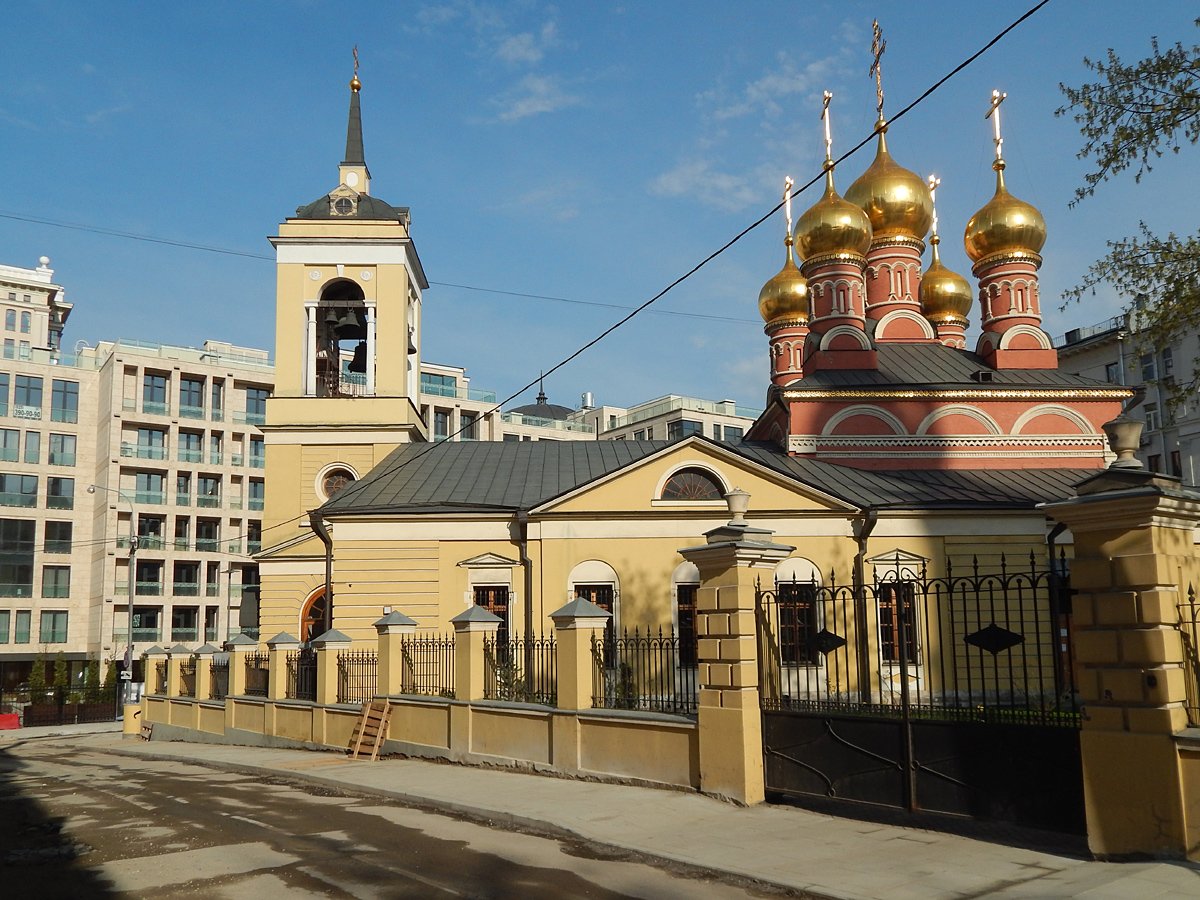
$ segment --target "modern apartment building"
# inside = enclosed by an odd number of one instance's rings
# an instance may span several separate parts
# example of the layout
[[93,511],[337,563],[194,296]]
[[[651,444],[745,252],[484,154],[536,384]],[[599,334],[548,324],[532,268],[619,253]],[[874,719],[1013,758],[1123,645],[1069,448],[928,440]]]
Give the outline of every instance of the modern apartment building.
[[77,673],[85,659],[119,660],[131,644],[133,658],[151,645],[218,643],[237,631],[242,592],[257,585],[257,567],[251,556],[261,545],[265,453],[259,428],[274,377],[268,353],[211,341],[196,349],[120,340],[63,351],[61,334],[71,309],[44,256],[36,269],[0,266],[0,305],[5,325],[0,367],[0,686],[23,682],[35,657],[63,654]]
[[1146,390],[1144,400],[1130,411],[1130,415],[1146,423],[1137,457],[1152,471],[1181,477],[1186,485],[1200,485],[1200,398],[1193,380],[1193,364],[1200,355],[1200,335],[1192,333],[1181,334],[1168,345],[1157,350],[1138,340],[1136,302],[1133,311],[1090,326],[1074,329],[1055,339],[1062,371]]

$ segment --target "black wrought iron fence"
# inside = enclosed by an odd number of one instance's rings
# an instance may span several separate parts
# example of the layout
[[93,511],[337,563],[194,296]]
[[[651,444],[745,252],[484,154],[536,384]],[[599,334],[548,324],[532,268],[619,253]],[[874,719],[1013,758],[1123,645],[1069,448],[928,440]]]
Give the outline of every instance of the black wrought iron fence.
[[976,559],[967,573],[957,573],[947,560],[945,577],[930,577],[924,564],[902,560],[876,569],[861,590],[836,581],[783,583],[757,593],[762,701],[764,708],[884,715],[904,713],[914,718],[1078,727],[1079,718],[1069,645],[1069,591],[1062,567],[1040,568],[1031,552],[1028,568],[1010,569],[1002,556],[997,572],[981,572]]
[[484,642],[485,668],[484,699],[531,703],[549,706],[557,706],[557,648],[553,635],[527,639],[519,638],[501,641],[486,638]]
[[154,693],[159,694],[166,694],[168,686],[168,664],[167,660],[157,660],[154,665]]
[[1200,604],[1193,584],[1189,584],[1185,598],[1178,604],[1178,627],[1181,633],[1183,648],[1186,698],[1185,702],[1189,723],[1193,727],[1200,727]]
[[338,653],[338,683],[337,702],[360,704],[373,700],[377,692],[378,659],[376,651],[362,651],[348,650]]
[[0,690],[0,715],[16,715],[21,725],[27,727],[102,722],[110,722],[120,717],[120,687],[118,682],[113,681],[102,685],[95,684],[76,688],[47,686],[43,691],[31,691],[27,685],[15,690]]
[[268,693],[269,675],[269,655],[264,652],[246,653],[245,662],[245,695],[250,696],[257,696],[266,697]]
[[316,652],[310,648],[303,648],[299,650],[288,652],[285,659],[285,698],[315,702],[317,695],[317,659]]
[[179,692],[182,697],[196,697],[196,673],[197,665],[194,657],[188,657],[180,661],[180,687]]
[[223,701],[228,694],[229,676],[229,661],[227,657],[223,659],[213,658],[210,669],[210,688],[209,699]]
[[681,664],[679,636],[672,632],[664,633],[661,628],[656,631],[623,631],[620,636],[594,638],[592,646],[593,672],[593,707],[601,708],[651,711],[694,716],[698,710],[697,671],[694,666]]
[[453,699],[455,695],[454,663],[455,641],[454,635],[411,636],[401,641],[401,693],[448,698]]

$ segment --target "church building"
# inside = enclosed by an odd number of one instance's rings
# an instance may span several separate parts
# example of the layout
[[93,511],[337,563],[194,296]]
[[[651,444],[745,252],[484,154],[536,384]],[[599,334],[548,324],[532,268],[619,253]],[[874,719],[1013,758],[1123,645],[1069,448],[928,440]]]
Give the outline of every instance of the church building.
[[[1059,372],[1056,353],[1041,326],[1038,274],[1046,226],[1036,208],[1008,193],[995,96],[996,193],[966,225],[964,240],[978,288],[941,264],[932,187],[889,156],[880,90],[877,156],[843,196],[837,192],[826,96],[826,191],[792,228],[789,185],[784,265],[758,295],[769,344],[763,348],[768,407],[741,442],[720,442],[695,434],[671,441],[559,442],[431,442],[416,402],[425,278],[410,232],[409,210],[372,197],[363,148],[358,76],[351,83],[348,141],[336,187],[287,218],[274,238],[278,272],[276,392],[266,405],[267,477],[260,630],[310,639],[332,628],[358,642],[375,641],[374,622],[394,610],[415,619],[421,632],[445,632],[450,619],[476,605],[490,610],[510,635],[549,632],[548,614],[580,596],[610,612],[616,629],[661,628],[689,637],[699,572],[678,553],[730,519],[727,495],[749,493],[748,523],[796,550],[774,569],[776,584],[849,582],[876,567],[908,565],[937,574],[948,566],[999,565],[1002,556],[1045,564],[1065,535],[1052,529],[1038,504],[1070,497],[1072,487],[1107,464],[1102,424],[1118,416],[1128,389]],[[965,330],[977,295],[980,337],[969,349]],[[928,237],[933,260],[922,267]]]

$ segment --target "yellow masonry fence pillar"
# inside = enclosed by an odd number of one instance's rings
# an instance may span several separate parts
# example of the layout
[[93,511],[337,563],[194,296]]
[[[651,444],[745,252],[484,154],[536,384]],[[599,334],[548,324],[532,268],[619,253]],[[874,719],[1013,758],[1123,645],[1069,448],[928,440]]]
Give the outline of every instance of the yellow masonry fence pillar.
[[557,707],[562,710],[580,710],[591,709],[593,704],[593,643],[603,632],[612,615],[593,603],[583,598],[578,598],[548,615],[554,624],[557,656]]
[[206,643],[194,652],[195,662],[194,699],[198,701],[208,701],[211,696],[212,661],[213,655],[217,652],[215,647]]
[[322,706],[329,706],[338,703],[338,653],[351,647],[353,642],[348,636],[335,629],[330,629],[310,642],[317,655],[317,687],[316,704]]
[[484,653],[485,638],[494,640],[501,623],[500,618],[478,605],[473,605],[465,611],[454,617],[450,621],[455,631],[455,699],[469,701],[483,699],[485,692],[486,667]]
[[405,661],[403,657],[403,640],[416,634],[417,622],[399,611],[393,611],[374,623],[378,636],[377,665],[378,665],[376,695],[386,697],[402,693],[405,673]]
[[297,638],[289,634],[282,632],[266,642],[268,650],[268,685],[267,700],[284,700],[287,695],[287,657],[289,653],[298,651],[300,643]]
[[171,697],[181,697],[181,666],[183,661],[191,656],[191,652],[185,645],[177,644],[169,650],[168,662],[166,696]]
[[154,646],[143,653],[143,665],[148,694],[164,694],[166,690],[166,682],[160,682],[158,672],[158,664],[165,661],[169,655],[168,651],[158,646]]
[[728,523],[706,533],[707,544],[679,550],[683,558],[698,566],[701,584],[697,592],[696,632],[698,641],[699,735],[700,787],[706,793],[749,805],[765,800],[755,601],[756,579],[770,572],[796,548],[771,542],[772,531],[751,527],[744,518],[750,496],[737,488],[725,495],[733,517]]
[[238,697],[245,695],[246,683],[246,655],[251,652],[258,651],[258,642],[244,634],[238,634],[225,643],[225,648],[229,655],[228,660],[228,680],[227,697]]
[[1182,488],[1177,479],[1159,476],[1121,462],[1077,486],[1075,499],[1045,505],[1046,513],[1069,527],[1074,537],[1072,646],[1082,710],[1081,749],[1089,847],[1100,858],[1143,856],[1200,858],[1200,753],[1180,735],[1188,726],[1186,678],[1197,678],[1197,670],[1186,671],[1179,608],[1200,572],[1194,531],[1200,522],[1200,495]]

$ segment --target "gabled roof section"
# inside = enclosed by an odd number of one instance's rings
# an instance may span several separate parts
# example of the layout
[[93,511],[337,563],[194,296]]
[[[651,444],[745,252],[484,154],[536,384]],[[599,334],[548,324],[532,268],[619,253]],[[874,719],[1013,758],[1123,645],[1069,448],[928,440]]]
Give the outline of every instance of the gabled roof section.
[[343,490],[320,509],[325,516],[431,515],[442,516],[504,515],[535,508],[690,441],[759,465],[812,492],[834,498],[854,509],[865,507],[947,509],[1032,509],[1037,503],[1072,497],[1074,485],[1096,472],[1092,469],[936,470],[875,471],[859,469],[787,454],[774,444],[763,442],[723,443],[692,435],[677,441],[453,442],[402,445],[362,479]]
[[894,388],[967,389],[1024,388],[1092,389],[1122,390],[1113,385],[1082,376],[1068,374],[1055,370],[994,369],[975,353],[948,347],[939,343],[919,344],[878,342],[875,349],[879,368],[870,370],[840,369],[819,369],[786,386],[784,391],[795,392],[861,388]]
[[364,194],[360,194],[354,213],[350,215],[336,215],[331,212],[330,194],[326,194],[306,205],[297,208],[294,218],[312,220],[382,220],[399,221],[405,224],[409,221],[410,211],[408,207],[395,207],[378,198]]

